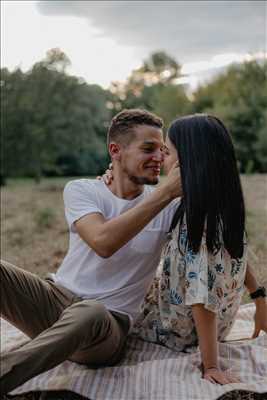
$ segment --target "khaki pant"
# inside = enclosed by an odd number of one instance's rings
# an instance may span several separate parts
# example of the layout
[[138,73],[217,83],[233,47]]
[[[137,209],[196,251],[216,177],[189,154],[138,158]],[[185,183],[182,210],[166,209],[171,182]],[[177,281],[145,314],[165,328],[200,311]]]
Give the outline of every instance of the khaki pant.
[[76,362],[86,364],[91,368],[113,365],[122,358],[129,326],[129,317],[123,314],[107,310],[102,303],[92,300],[84,300],[76,296],[71,292],[49,280],[43,280],[33,274],[18,268],[6,262],[1,261],[1,316],[17,327],[32,339],[22,347],[2,355],[1,362],[0,394],[4,395],[33,377],[54,367],[67,359]]

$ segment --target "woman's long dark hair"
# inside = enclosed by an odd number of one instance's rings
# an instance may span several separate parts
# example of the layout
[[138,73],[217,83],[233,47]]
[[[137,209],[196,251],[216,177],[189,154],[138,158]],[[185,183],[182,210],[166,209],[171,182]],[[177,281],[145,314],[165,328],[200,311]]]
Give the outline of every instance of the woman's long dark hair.
[[184,216],[186,216],[188,246],[195,252],[199,250],[206,222],[206,240],[208,251],[213,252],[221,248],[222,242],[232,258],[239,258],[243,255],[245,223],[245,209],[243,196],[234,149],[229,133],[223,123],[216,117],[204,114],[196,114],[176,119],[171,125],[168,131],[168,137],[177,150],[178,157],[180,164],[183,193],[182,201],[173,218],[171,230],[179,223],[181,228]]

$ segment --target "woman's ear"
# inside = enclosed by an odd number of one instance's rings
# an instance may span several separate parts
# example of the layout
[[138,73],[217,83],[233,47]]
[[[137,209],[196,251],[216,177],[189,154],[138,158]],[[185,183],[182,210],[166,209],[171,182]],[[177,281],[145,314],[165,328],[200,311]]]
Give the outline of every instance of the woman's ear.
[[120,161],[121,157],[121,145],[117,143],[111,142],[109,145],[109,152],[111,159],[113,159],[119,161]]

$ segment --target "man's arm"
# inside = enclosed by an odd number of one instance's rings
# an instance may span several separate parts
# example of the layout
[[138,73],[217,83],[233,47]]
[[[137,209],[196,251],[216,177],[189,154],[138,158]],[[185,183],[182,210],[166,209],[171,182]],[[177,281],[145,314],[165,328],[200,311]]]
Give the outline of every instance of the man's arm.
[[178,168],[173,168],[163,184],[152,192],[148,197],[136,206],[117,217],[106,221],[102,214],[96,213],[87,215],[78,220],[75,224],[78,233],[85,242],[100,256],[106,258],[111,256],[125,244],[140,232],[153,218],[175,198],[180,196],[182,192],[181,185],[180,173]]
[[[254,332],[252,337],[254,338],[258,336],[261,330],[265,331],[267,334],[267,302],[266,297],[259,297],[253,300],[255,304],[256,308],[256,311],[254,317],[255,323]],[[254,271],[250,265],[251,264],[247,263],[247,267],[245,279],[245,285],[247,289],[250,294],[256,291],[259,287],[260,286],[257,281]]]

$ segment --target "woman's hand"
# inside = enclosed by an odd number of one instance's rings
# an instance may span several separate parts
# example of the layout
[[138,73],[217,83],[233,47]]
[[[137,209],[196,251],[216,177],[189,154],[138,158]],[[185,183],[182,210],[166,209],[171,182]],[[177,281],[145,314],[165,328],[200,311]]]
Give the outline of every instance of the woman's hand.
[[261,331],[265,331],[263,332],[267,333],[267,302],[266,298],[259,298],[254,301],[256,306],[256,311],[254,317],[255,324],[254,331],[252,338],[255,338],[259,336],[260,332]]
[[203,378],[211,382],[212,383],[224,385],[224,384],[235,383],[240,383],[240,380],[235,376],[228,371],[223,371],[216,367],[211,367],[213,368],[208,368],[203,374]]
[[108,185],[110,185],[113,179],[112,163],[110,163],[108,168],[102,176],[97,176],[96,179],[101,180],[102,180]]

